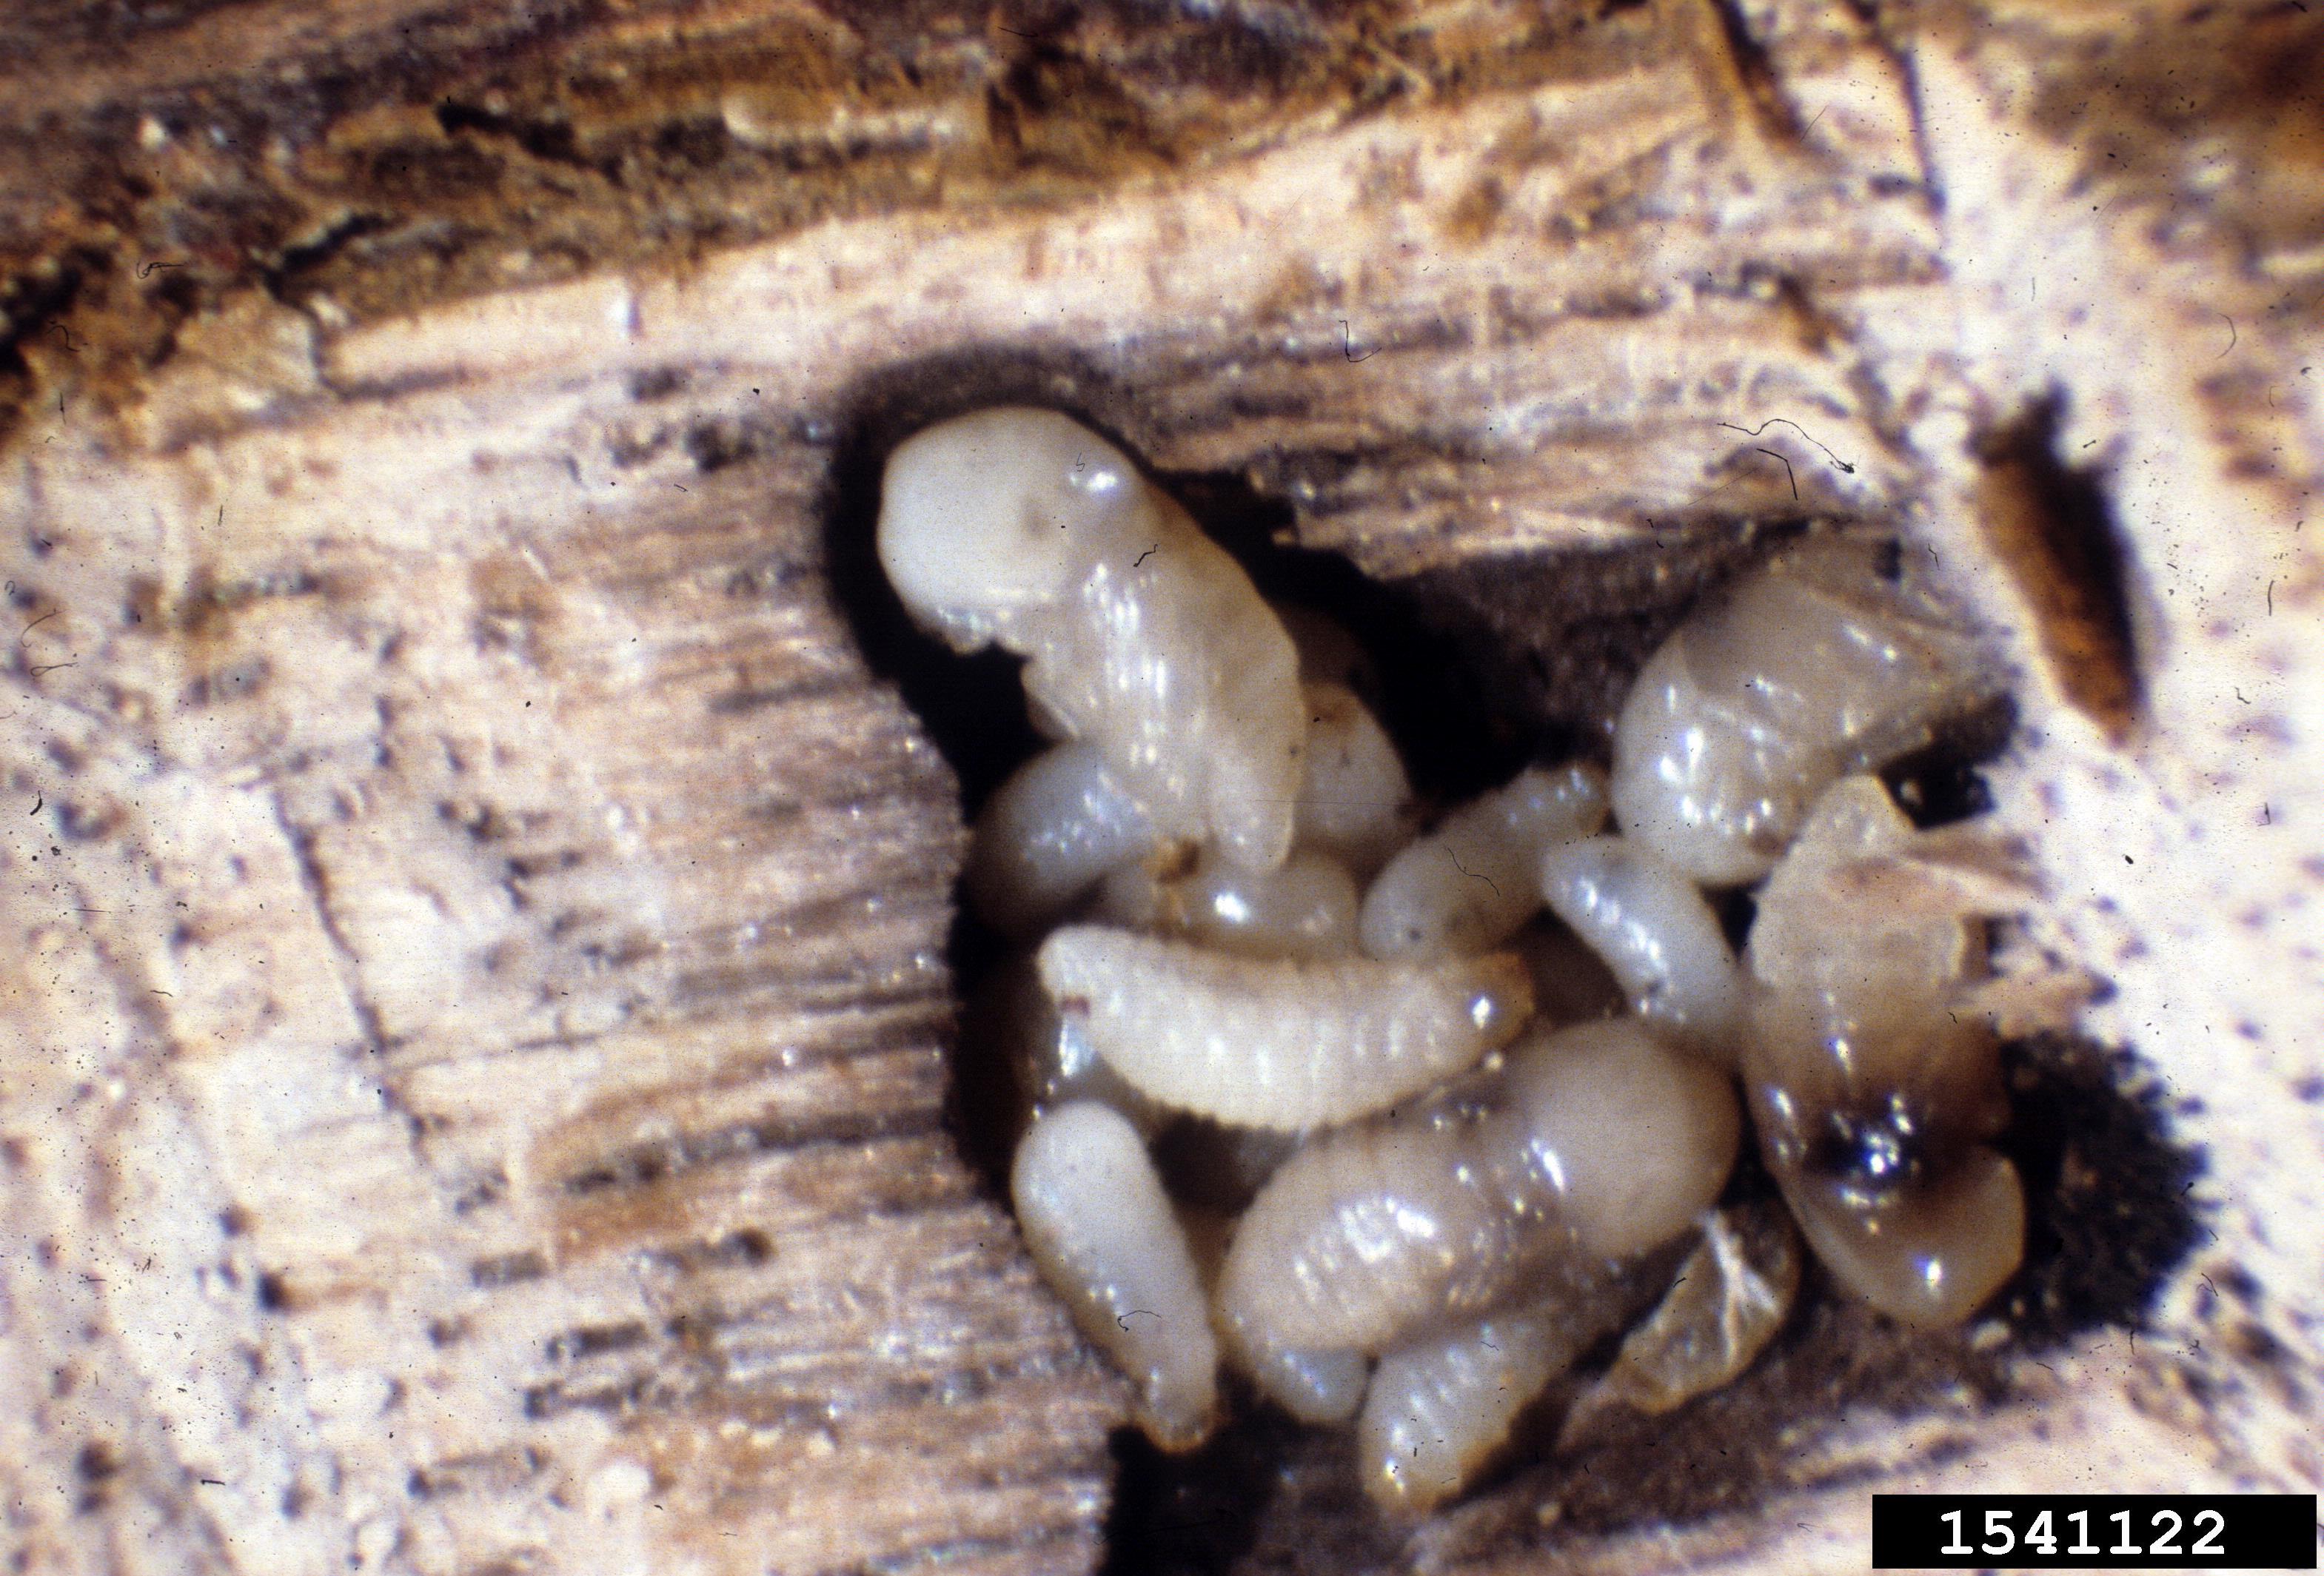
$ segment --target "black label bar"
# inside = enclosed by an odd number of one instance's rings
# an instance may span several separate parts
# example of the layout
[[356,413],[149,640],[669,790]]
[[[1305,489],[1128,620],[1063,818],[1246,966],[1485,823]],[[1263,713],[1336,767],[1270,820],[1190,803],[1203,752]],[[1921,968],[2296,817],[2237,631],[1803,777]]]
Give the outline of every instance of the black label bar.
[[2318,1566],[2318,1500],[2316,1495],[1879,1495],[1873,1496],[1872,1566],[1900,1567],[2316,1570]]

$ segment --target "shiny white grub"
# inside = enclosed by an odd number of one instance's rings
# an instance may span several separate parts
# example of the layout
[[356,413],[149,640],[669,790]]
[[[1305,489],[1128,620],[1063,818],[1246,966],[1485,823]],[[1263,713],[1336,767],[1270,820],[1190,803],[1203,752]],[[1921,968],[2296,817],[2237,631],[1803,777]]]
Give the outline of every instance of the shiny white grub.
[[1158,1446],[1169,1450],[1191,1449],[1207,1436],[1216,1419],[1218,1350],[1205,1296],[1185,1237],[1136,1129],[1116,1111],[1093,1101],[1073,1101],[1041,1113],[1018,1147],[1010,1184],[1017,1215],[1037,1267],[1066,1304],[1084,1335],[1105,1352],[1133,1383],[1135,1420]]
[[1113,446],[1056,411],[1002,407],[927,428],[897,447],[885,470],[876,549],[889,578],[911,615],[963,651],[996,642],[1027,658],[1023,678],[1035,715],[1097,748],[1126,792],[1145,807],[1161,834],[1213,842],[1240,863],[1267,869],[1288,853],[1304,761],[1307,714],[1292,641],[1241,568]]
[[1508,955],[1390,963],[1355,956],[1319,963],[1245,958],[1118,929],[1082,926],[1052,931],[1036,957],[1042,982],[1064,1015],[1079,1019],[1097,1053],[1130,1084],[1158,1102],[1227,1123],[1287,1131],[1347,1121],[1407,1099],[1462,1071],[1514,1037],[1532,1011],[1530,986],[1521,964]]
[[1665,1047],[1633,1019],[1622,1019],[1534,1035],[1510,1052],[1499,1092],[1480,1115],[1434,1106],[1314,1138],[1276,1173],[1239,1223],[1219,1282],[1219,1316],[1250,1348],[1384,1350],[1411,1331],[1488,1311],[1533,1276],[1561,1265],[1637,1257],[1679,1235],[1717,1195],[1735,1161],[1740,1118],[1729,1080],[1699,1058]]
[[1357,1424],[1357,1461],[1366,1491],[1380,1507],[1397,1512],[1427,1511],[1462,1490],[1503,1447],[1518,1416],[1600,1337],[1619,1326],[1633,1304],[1618,1277],[1606,1275],[1570,1276],[1551,1294],[1521,1299],[1476,1320],[1416,1335],[1380,1358]]
[[1037,755],[1010,776],[989,799],[974,827],[964,882],[967,899],[983,918],[1003,933],[1019,936],[1052,925],[1110,871],[1144,854],[1154,844],[1154,825],[1143,807],[1120,788],[1094,745],[1067,742]]
[[1809,541],[1741,580],[1687,620],[1648,660],[1627,696],[1616,727],[1612,798],[1619,827],[1697,880],[1711,886],[1745,883],[1767,873],[1823,788],[1840,775],[1880,765],[1931,741],[1935,723],[1993,693],[1994,678],[1968,633],[1952,623],[1906,556],[1897,579],[1879,573],[1886,544],[1848,538]]
[[1639,1015],[1674,1038],[1731,1068],[1738,1062],[1744,1015],[1741,974],[1717,918],[1697,886],[1633,838],[1604,835],[1558,844],[1542,857],[1539,887],[1552,911],[1600,957],[1626,991]]
[[1591,834],[1604,823],[1608,801],[1607,776],[1596,767],[1576,764],[1553,769],[1535,768],[1445,816],[1434,830],[1407,845],[1388,862],[1366,893],[1359,925],[1365,952],[1381,958],[1431,957],[1484,951],[1506,940],[1542,907],[1536,865],[1544,852],[1559,842]]

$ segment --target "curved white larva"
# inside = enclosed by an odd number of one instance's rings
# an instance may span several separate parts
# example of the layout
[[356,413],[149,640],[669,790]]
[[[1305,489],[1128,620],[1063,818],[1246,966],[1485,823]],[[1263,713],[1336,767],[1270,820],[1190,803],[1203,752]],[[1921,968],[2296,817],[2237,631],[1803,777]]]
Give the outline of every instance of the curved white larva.
[[1367,878],[1386,863],[1412,837],[1417,823],[1413,792],[1398,751],[1376,718],[1351,690],[1337,683],[1308,682],[1304,690],[1308,709],[1307,754],[1296,813],[1296,837],[1301,844],[1328,852]]
[[1839,776],[1880,764],[1927,742],[1935,723],[1989,693],[1993,683],[1969,635],[1952,625],[1923,586],[1878,573],[1882,544],[1846,539],[1809,543],[1742,580],[1678,629],[1651,658],[1629,692],[1616,726],[1613,799],[1619,825],[1696,880],[1711,885],[1746,883],[1767,872],[1821,788]]
[[1051,933],[1036,957],[1043,983],[1065,1015],[1080,1017],[1098,1054],[1138,1090],[1167,1105],[1232,1124],[1287,1131],[1342,1122],[1403,1101],[1465,1069],[1514,1036],[1532,1009],[1529,982],[1516,958],[1503,955],[1401,964],[1354,957],[1317,963],[1241,958],[1175,942],[1097,926],[1068,926]]
[[[1343,1423],[1356,1415],[1370,1372],[1371,1358],[1356,1350],[1255,1349],[1240,1339],[1242,1332],[1231,1323],[1214,1320],[1223,1360],[1299,1422],[1318,1425]],[[1206,1287],[1215,1294],[1233,1227],[1231,1217],[1215,1208],[1184,1204],[1180,1213],[1196,1266]]]
[[1111,870],[1134,859],[1152,845],[1155,829],[1144,808],[1121,789],[1093,745],[1070,742],[1044,751],[1013,772],[988,801],[974,828],[964,881],[971,903],[988,922],[1005,933],[1018,935],[1053,923]]
[[1065,1300],[1084,1334],[1108,1354],[1134,1384],[1136,1420],[1159,1447],[1181,1451],[1199,1443],[1215,1422],[1217,1349],[1203,1290],[1187,1242],[1136,1130],[1119,1113],[1093,1102],[1075,1101],[1041,1114],[1017,1149],[1010,1184],[1016,1212],[1031,1254],[1046,1280]]
[[1359,896],[1354,878],[1344,864],[1328,853],[1300,849],[1273,870],[1250,870],[1205,850],[1184,876],[1157,875],[1152,867],[1157,861],[1135,861],[1106,875],[1092,919],[1194,940],[1219,950],[1252,957],[1324,960],[1354,953]]
[[1217,1309],[1234,1342],[1249,1350],[1386,1350],[1411,1329],[1480,1312],[1502,1298],[1520,1277],[1565,1249],[1569,1233],[1552,1210],[1513,1208],[1480,1159],[1476,1125],[1409,1118],[1320,1136],[1294,1155],[1270,1179],[1237,1226],[1220,1279]]
[[1698,1057],[1667,1048],[1630,1018],[1533,1035],[1509,1053],[1498,1102],[1479,1120],[1428,1110],[1311,1139],[1262,1189],[1239,1224],[1219,1281],[1220,1316],[1251,1348],[1348,1348],[1377,1352],[1409,1331],[1486,1310],[1546,1267],[1640,1255],[1679,1235],[1718,1195],[1732,1166],[1739,1138],[1739,1110],[1729,1079]]
[[1265,869],[1287,853],[1302,768],[1306,716],[1292,642],[1240,567],[1113,447],[1056,411],[999,408],[927,428],[898,447],[888,462],[877,538],[880,560],[908,611],[962,650],[995,641],[1027,657],[1023,678],[1034,714],[1098,748],[1125,790],[1150,812],[1161,834],[1213,841],[1240,862]]
[[1378,876],[1366,894],[1359,923],[1362,945],[1370,955],[1386,958],[1428,957],[1483,951],[1501,943],[1542,907],[1536,866],[1544,850],[1559,841],[1589,835],[1603,824],[1608,801],[1606,776],[1596,767],[1576,764],[1555,769],[1532,769],[1446,816],[1434,830],[1402,849]]
[[1556,845],[1542,858],[1539,873],[1540,889],[1552,911],[1598,954],[1630,996],[1638,1014],[1674,1038],[1732,1068],[1739,1058],[1742,1025],[1742,977],[1715,915],[1694,883],[1629,837],[1601,835]]
[[1740,1140],[1741,1113],[1730,1077],[1700,1058],[1668,1047],[1634,1018],[1620,1018],[1535,1035],[1508,1053],[1509,1102],[1499,1141],[1515,1145],[1526,1173],[1550,1192],[1584,1250],[1609,1259],[1640,1255],[1678,1236],[1717,1198],[1731,1171]]
[[1598,1337],[1620,1319],[1618,1301],[1593,1308],[1582,1303],[1538,1302],[1503,1309],[1479,1320],[1414,1340],[1384,1355],[1374,1372],[1356,1429],[1359,1467],[1367,1492],[1378,1504],[1393,1510],[1424,1511],[1460,1491],[1506,1441],[1517,1416]]

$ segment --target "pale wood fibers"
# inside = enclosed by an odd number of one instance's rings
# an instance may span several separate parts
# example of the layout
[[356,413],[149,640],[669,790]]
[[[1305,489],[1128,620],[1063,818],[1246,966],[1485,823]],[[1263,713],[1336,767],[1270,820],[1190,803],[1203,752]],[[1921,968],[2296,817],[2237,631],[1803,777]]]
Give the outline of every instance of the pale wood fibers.
[[[950,901],[963,838],[953,777],[837,604],[862,512],[846,466],[913,419],[985,397],[1057,401],[1117,431],[1157,469],[1232,474],[1288,509],[1297,539],[1391,579],[1571,553],[1577,580],[1738,531],[1813,516],[1900,519],[2015,664],[2022,726],[1992,775],[1997,822],[2028,838],[2051,895],[2033,938],[2109,984],[2084,1027],[2139,1051],[2207,1161],[2203,1242],[2137,1337],[2109,1328],[2011,1367],[2006,1390],[1787,1418],[1757,1503],[1663,1529],[1572,1533],[1525,1476],[1429,1524],[1302,1546],[1305,1456],[1250,1557],[1277,1568],[1847,1570],[1860,1565],[1866,1487],[2314,1488],[2324,1146],[2324,547],[2311,525],[2324,457],[2324,21],[2292,6],[1692,5],[1543,11],[1477,3],[1359,8],[880,22],[804,5],[442,19],[398,55],[392,8],[231,7],[138,39],[80,39],[47,123],[6,79],[14,419],[0,475],[13,631],[1,703],[0,1545],[27,1571],[1074,1571],[1099,1559],[1121,1388],[1074,1337],[945,1127]],[[2125,631],[2055,541],[2038,457],[1994,436],[2030,430],[2103,495],[2120,539]],[[490,189],[334,192],[350,145],[516,139]],[[195,188],[246,196],[174,297],[134,272]],[[628,88],[617,66],[709,53],[743,39],[761,89]],[[706,115],[775,163],[624,164]],[[281,254],[339,200],[377,223],[291,277]],[[374,101],[337,117],[318,79],[390,60]],[[254,149],[203,148],[196,105],[231,103]],[[150,154],[156,198],[74,203]],[[558,60],[588,60],[598,88],[542,108]],[[504,124],[434,113],[455,78]],[[270,69],[313,102],[265,125]],[[733,222],[666,224],[678,192]]]

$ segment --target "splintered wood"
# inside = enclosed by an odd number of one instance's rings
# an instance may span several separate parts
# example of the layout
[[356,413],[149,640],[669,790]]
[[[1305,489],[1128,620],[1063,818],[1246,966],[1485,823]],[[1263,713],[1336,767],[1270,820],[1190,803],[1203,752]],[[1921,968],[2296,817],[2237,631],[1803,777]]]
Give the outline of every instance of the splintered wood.
[[[2146,1057],[2208,1160],[2204,1245],[2170,1281],[2136,1346],[2107,1328],[2013,1369],[2003,1401],[1939,1390],[1913,1415],[1814,1412],[1818,1369],[1733,1477],[1641,1478],[1634,1526],[1523,1473],[1439,1518],[1332,1534],[1334,1488],[1295,1461],[1250,1517],[1243,1551],[1277,1570],[1853,1570],[1871,1487],[2313,1488],[2320,1471],[2301,1406],[2318,1375],[2324,1195],[2324,989],[2313,908],[2324,875],[2324,348],[2314,66],[2324,23],[2292,10],[1924,5],[1870,28],[1841,0],[1573,10],[1416,3],[1296,19],[1319,61],[1281,100],[1222,95],[1104,165],[1106,94],[976,74],[1017,41],[958,21],[962,115],[858,120],[810,147],[763,92],[712,118],[799,169],[908,143],[933,160],[720,236],[707,217],[659,251],[650,222],[493,274],[484,235],[513,204],[431,197],[279,300],[218,263],[183,300],[134,272],[169,237],[102,235],[60,188],[9,206],[83,226],[5,281],[14,413],[0,484],[10,635],[0,707],[0,1497],[14,1508],[0,1544],[31,1571],[1065,1571],[1100,1561],[1124,1385],[1083,1345],[945,1125],[952,888],[964,847],[954,779],[834,600],[870,573],[862,480],[912,425],[976,401],[1066,405],[1167,471],[1232,473],[1289,509],[1296,538],[1390,578],[1574,557],[1574,584],[1631,576],[1666,608],[1692,587],[1642,558],[1803,515],[1899,521],[2012,661],[2020,730],[1991,787],[2046,896],[2024,955],[2093,969],[2112,989],[2084,1027]],[[220,176],[186,78],[72,48],[69,102],[190,193]],[[333,128],[332,157],[396,136],[566,147],[545,131],[401,106]],[[263,28],[262,5],[180,23],[232,30],[242,86],[347,35]],[[871,23],[803,5],[790,20],[877,80],[897,43]],[[635,20],[565,43],[597,63],[659,47]],[[1141,36],[1118,17],[1082,41],[1093,83]],[[940,161],[1006,122],[1024,161]],[[326,156],[313,127],[282,134],[281,170]],[[2112,591],[2047,584],[2098,554]],[[576,204],[620,183],[576,164]],[[81,142],[55,180],[97,180]]]

